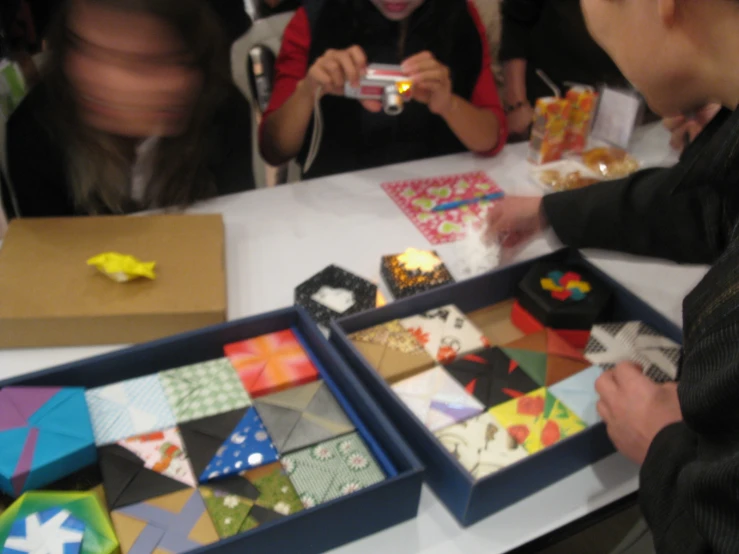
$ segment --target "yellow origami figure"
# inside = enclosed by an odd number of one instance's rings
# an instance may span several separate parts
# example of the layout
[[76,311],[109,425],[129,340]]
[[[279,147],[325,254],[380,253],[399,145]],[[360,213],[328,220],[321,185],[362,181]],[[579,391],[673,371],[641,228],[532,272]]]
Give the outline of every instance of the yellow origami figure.
[[118,283],[124,283],[142,277],[154,280],[156,277],[154,270],[155,262],[142,262],[133,256],[112,252],[108,252],[92,257],[87,261],[87,265],[96,267],[99,271]]

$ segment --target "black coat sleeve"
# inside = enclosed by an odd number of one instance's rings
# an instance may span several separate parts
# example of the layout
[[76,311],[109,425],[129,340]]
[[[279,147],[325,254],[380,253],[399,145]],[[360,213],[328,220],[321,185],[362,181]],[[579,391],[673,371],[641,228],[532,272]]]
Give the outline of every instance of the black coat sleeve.
[[528,58],[528,52],[531,29],[538,21],[546,0],[503,0],[501,8],[502,18],[502,33],[500,55],[501,62],[513,59]]

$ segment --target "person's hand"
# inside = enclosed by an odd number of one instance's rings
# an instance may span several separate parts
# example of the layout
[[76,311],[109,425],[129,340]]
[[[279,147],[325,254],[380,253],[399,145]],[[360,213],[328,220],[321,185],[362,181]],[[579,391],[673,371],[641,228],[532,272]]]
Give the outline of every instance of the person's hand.
[[505,248],[513,248],[521,245],[543,231],[548,226],[541,207],[542,201],[540,197],[517,197],[506,197],[494,204],[487,212],[487,228],[485,232],[485,238],[487,242],[498,242]]
[[[341,96],[344,94],[345,83],[348,82],[357,87],[367,67],[367,58],[361,47],[353,46],[345,50],[336,50],[330,49],[317,59],[309,69],[305,78],[301,83],[301,88],[307,92],[313,99],[318,94],[329,94]],[[382,111],[382,102],[374,100],[362,100],[362,105],[370,111],[377,112]]]
[[616,448],[625,456],[638,464],[643,463],[652,442],[658,433],[668,425],[683,420],[677,394],[677,387],[676,383],[657,384],[644,375],[641,368],[632,363],[624,362],[603,373],[596,382],[595,388],[600,397],[597,408],[607,427],[608,434]]
[[721,109],[721,104],[709,104],[697,112],[691,118],[684,115],[664,118],[663,124],[671,133],[670,145],[677,151],[681,151],[700,134],[703,129],[715,116]]
[[506,116],[509,132],[512,135],[520,136],[528,134],[529,129],[533,122],[534,114],[534,110],[530,103],[527,100],[523,105],[514,110]]
[[449,68],[441,63],[429,52],[425,51],[406,59],[401,65],[403,70],[410,78],[412,82],[412,99],[427,105],[431,112],[438,115],[442,115],[450,110],[453,106],[453,99],[452,86]]

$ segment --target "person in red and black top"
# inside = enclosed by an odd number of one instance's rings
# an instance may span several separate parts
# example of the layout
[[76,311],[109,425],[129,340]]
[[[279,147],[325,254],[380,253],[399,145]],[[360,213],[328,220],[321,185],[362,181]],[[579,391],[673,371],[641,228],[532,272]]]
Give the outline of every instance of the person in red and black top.
[[[277,165],[297,157],[301,163],[305,161],[310,144],[315,97],[322,93],[321,106],[324,125],[323,138],[318,155],[304,179],[470,150],[485,155],[494,155],[504,146],[507,135],[505,117],[492,74],[484,28],[473,4],[467,0],[311,0],[298,10],[286,29],[277,63],[272,99],[263,119],[260,135],[260,149],[267,162]],[[369,63],[400,64],[413,82],[413,99],[397,117],[383,113],[379,102],[354,100],[343,97],[344,81],[356,83]]]

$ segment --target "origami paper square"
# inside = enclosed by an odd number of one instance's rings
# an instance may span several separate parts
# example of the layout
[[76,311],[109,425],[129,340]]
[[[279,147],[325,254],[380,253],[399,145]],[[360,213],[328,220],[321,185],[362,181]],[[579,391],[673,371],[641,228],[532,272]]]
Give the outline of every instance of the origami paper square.
[[219,537],[208,514],[202,497],[197,489],[188,489],[155,498],[114,511],[111,515],[115,529],[120,539],[122,554],[177,554],[219,541]]
[[391,383],[432,367],[435,363],[412,333],[403,327],[399,321],[395,320],[353,334],[349,337],[355,346],[373,368],[387,381]]
[[489,346],[489,342],[483,334],[459,309],[452,305],[447,306],[401,320],[401,325],[412,333],[434,359],[442,363],[449,363],[458,357]]
[[596,408],[599,397],[595,390],[595,383],[602,374],[604,370],[598,366],[593,366],[554,385],[548,390],[583,421],[590,426],[600,422],[601,418]]
[[221,538],[226,538],[247,531],[265,523],[280,519],[303,509],[303,504],[280,463],[276,462],[244,472],[239,475],[216,481],[200,489],[209,513]]
[[441,443],[477,480],[494,473],[527,457],[528,453],[489,412],[484,412],[478,416],[448,427],[436,433],[437,438]]
[[383,280],[395,299],[404,298],[454,282],[453,278],[435,251],[424,251],[410,248],[401,254],[383,256],[381,266],[381,273]]
[[256,399],[255,406],[280,455],[354,431],[354,426],[322,380]]
[[629,361],[642,366],[645,375],[657,382],[673,381],[677,379],[679,365],[681,357],[681,346],[658,332],[642,322],[634,321],[632,322],[597,325],[592,328],[590,340],[585,350],[585,354],[588,360],[606,369],[610,369],[620,362]]
[[103,484],[109,508],[112,510],[190,487],[195,487],[197,482],[184,449],[182,439],[177,429],[172,428],[123,440],[114,445],[103,446],[99,450],[99,461],[103,478]]
[[511,319],[511,313],[515,300],[508,300],[467,314],[468,319],[477,327],[481,330],[491,346],[499,346],[520,339],[526,334],[518,329]]
[[13,522],[9,535],[2,550],[3,554],[80,554],[85,528],[84,522],[71,515],[69,511],[57,507],[28,515]]
[[509,358],[498,348],[491,348],[472,354],[465,355],[445,367],[448,373],[458,381],[463,387],[486,407],[491,407],[523,395],[536,389],[540,386],[513,361]]
[[586,428],[586,424],[550,392],[545,388],[541,388],[526,395],[490,409],[489,413],[499,421],[508,431],[529,453],[533,454],[566,438]]
[[520,284],[518,300],[522,308],[531,314],[547,328],[588,330],[592,327],[608,306],[611,296],[610,288],[591,272],[578,264],[540,263],[531,268]]
[[556,333],[550,329],[546,329],[503,346],[501,350],[514,361],[540,386],[550,386],[591,366],[580,352],[566,342]]
[[206,418],[190,421],[179,425],[179,431],[184,443],[186,452],[195,476],[200,477],[221,448],[229,439],[246,414],[249,409],[239,409]]
[[433,432],[453,424],[475,416],[484,410],[484,406],[473,396],[466,392],[462,386],[441,367],[439,366],[392,385],[392,389],[397,395],[426,427]]
[[220,447],[198,479],[201,483],[239,473],[248,469],[275,462],[280,458],[255,408],[250,408],[226,441]]
[[88,390],[85,393],[94,431],[95,441],[98,446],[112,443],[130,436],[156,431],[174,426],[176,422],[169,406],[158,376],[150,375]]
[[10,535],[13,524],[33,514],[42,513],[48,510],[65,510],[85,525],[80,554],[116,554],[119,550],[118,540],[106,512],[95,495],[90,492],[28,492],[23,495],[7,510],[0,517],[0,545],[4,544]]
[[347,435],[298,451],[284,457],[282,463],[288,476],[294,485],[305,508],[310,508],[333,499],[353,493],[384,480],[384,474],[357,433]]
[[331,320],[375,308],[377,296],[377,286],[366,280],[335,265],[331,265],[298,286],[295,290],[295,304],[304,307],[319,324],[328,326]]
[[[517,300],[513,306],[511,313],[511,319],[514,325],[521,331],[523,335],[533,334],[544,330],[546,327],[530,313],[524,309]],[[552,330],[566,342],[577,349],[585,349],[590,336],[590,328],[586,329],[561,329],[553,328]]]
[[158,374],[168,401],[178,423],[194,420],[245,407],[251,405],[251,400],[229,360],[222,358],[166,371]]
[[313,381],[319,377],[318,371],[293,331],[287,329],[281,331],[227,345],[224,350],[249,394],[254,398]]
[[92,427],[83,388],[30,387],[7,387],[0,391],[0,489],[12,496],[19,496],[23,491],[39,488],[95,462],[96,456]]

